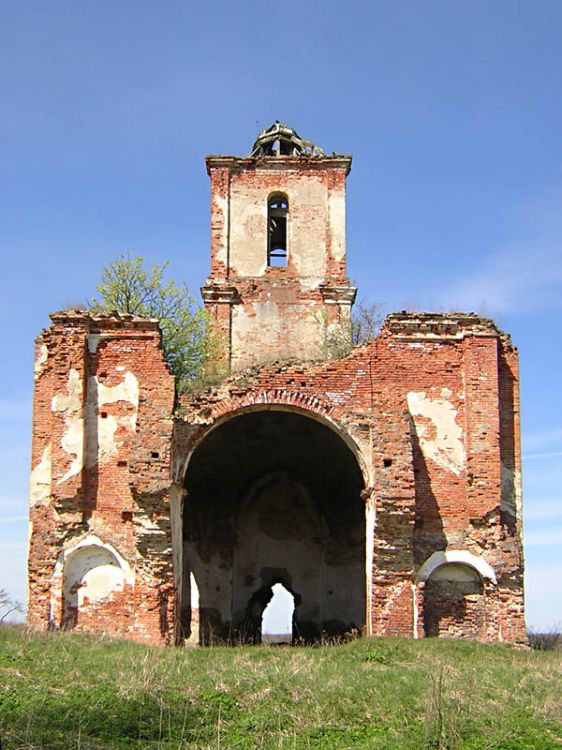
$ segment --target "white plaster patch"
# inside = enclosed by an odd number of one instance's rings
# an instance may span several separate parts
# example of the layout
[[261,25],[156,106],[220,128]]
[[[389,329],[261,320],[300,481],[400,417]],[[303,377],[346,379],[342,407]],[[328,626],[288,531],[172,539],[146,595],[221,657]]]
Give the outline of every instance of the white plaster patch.
[[34,364],[34,378],[38,379],[48,359],[48,349],[46,344],[41,344],[38,349],[36,358]]
[[101,339],[101,334],[88,334],[88,351],[93,354],[96,353],[99,343]]
[[191,597],[190,595],[191,603],[191,609],[199,609],[199,605],[200,597],[199,590],[193,571],[190,574],[190,587]]
[[69,372],[69,376],[67,388],[67,392],[55,395],[52,399],[51,408],[53,412],[58,412],[75,411],[81,408],[82,383],[80,375],[76,369],[71,368]]
[[[458,475],[464,470],[466,458],[462,427],[456,423],[457,412],[453,404],[445,398],[431,398],[424,392],[409,392],[407,398],[408,406],[414,422],[421,449],[425,457],[430,459],[446,470]],[[447,390],[443,389],[442,394]]]
[[83,608],[86,599],[91,603],[96,603],[105,599],[115,592],[123,590],[125,578],[124,573],[117,560],[108,550],[98,546],[82,547],[69,557],[65,564],[64,571],[64,594],[67,605]]
[[147,514],[141,514],[140,512],[136,512],[134,517],[135,523],[141,526],[144,534],[162,535],[164,533],[156,521],[152,520]]
[[481,557],[475,555],[466,550],[435,551],[423,564],[420,568],[416,576],[416,581],[426,581],[436,570],[442,566],[469,566],[479,573],[482,578],[488,579],[496,583],[496,576],[494,570],[488,562]]
[[366,555],[366,570],[367,592],[367,622],[366,620],[367,635],[370,637],[372,628],[372,611],[373,607],[372,594],[372,582],[373,560],[374,554],[373,541],[375,537],[376,513],[376,502],[372,492],[365,506],[365,517],[366,539],[365,543]]
[[44,448],[40,462],[33,468],[30,477],[30,506],[34,507],[42,504],[46,505],[50,499],[51,491],[51,482],[52,478],[51,461],[52,447],[50,443]]
[[213,209],[213,215],[219,216],[222,215],[225,229],[223,231],[220,244],[216,249],[216,253],[215,257],[218,262],[226,265],[228,256],[228,252],[226,244],[226,231],[228,220],[229,202],[227,198],[224,198],[215,193],[213,197],[214,204]]
[[[88,415],[87,428],[87,448],[86,463],[89,468],[98,463],[106,463],[116,456],[122,444],[116,440],[115,434],[119,428],[123,428],[129,432],[135,432],[138,411],[139,391],[138,380],[134,374],[126,371],[123,381],[114,386],[107,386],[99,382],[96,376],[92,376],[88,380],[87,411]],[[106,405],[122,401],[129,403],[133,406],[133,412],[122,416],[109,415],[102,417],[101,412]]]
[[431,576],[432,581],[440,581],[471,582],[478,579],[478,574],[475,569],[471,566],[459,563],[448,563],[438,567]]
[[500,509],[505,512],[516,518],[521,516],[521,472],[506,467],[502,461],[501,466],[501,500]]
[[[300,285],[301,291],[309,291],[313,289],[316,289],[320,286],[324,279],[322,277],[314,276],[310,276],[312,277],[299,278]],[[310,307],[314,305],[313,300],[310,304]]]
[[79,372],[72,367],[69,372],[69,378],[67,388],[67,392],[58,394],[53,397],[51,407],[52,411],[64,414],[65,430],[61,439],[61,447],[63,451],[73,457],[70,468],[56,484],[61,484],[71,477],[79,473],[83,467],[84,433],[83,427],[84,421],[83,417],[82,398],[83,385]]
[[58,624],[62,613],[60,609],[63,597],[67,615],[70,609],[80,610],[86,603],[86,598],[91,604],[111,597],[114,592],[122,590],[125,584],[134,586],[135,574],[128,563],[111,544],[105,543],[95,534],[88,534],[79,540],[62,550],[58,557],[51,580],[50,622]]

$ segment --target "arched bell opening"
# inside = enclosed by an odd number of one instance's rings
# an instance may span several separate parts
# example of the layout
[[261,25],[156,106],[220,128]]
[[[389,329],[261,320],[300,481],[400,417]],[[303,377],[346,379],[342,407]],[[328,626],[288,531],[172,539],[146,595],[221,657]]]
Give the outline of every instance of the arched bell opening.
[[[356,457],[341,436],[320,421],[290,410],[268,410],[243,412],[219,424],[198,444],[191,457],[185,479],[186,496],[183,519],[184,553],[182,618],[183,636],[189,638],[198,622],[199,642],[261,642],[263,614],[276,583],[281,583],[295,598],[292,638],[309,643],[323,636],[338,637],[349,631],[361,631],[365,624],[366,579],[365,560],[365,509],[361,494],[364,482]],[[196,603],[191,595],[196,582]]]

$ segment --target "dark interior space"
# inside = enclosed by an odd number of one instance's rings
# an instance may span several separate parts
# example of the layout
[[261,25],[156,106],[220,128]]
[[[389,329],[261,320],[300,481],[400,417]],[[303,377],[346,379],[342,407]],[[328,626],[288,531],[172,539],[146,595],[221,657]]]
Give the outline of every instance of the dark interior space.
[[201,642],[224,641],[261,642],[261,617],[273,585],[279,582],[294,595],[293,641],[308,642],[324,636],[337,637],[352,629],[362,630],[365,618],[365,508],[360,495],[364,482],[355,456],[337,433],[315,419],[287,410],[250,411],[228,420],[209,433],[195,450],[186,474],[187,495],[184,512],[184,580],[182,610],[183,632],[189,636],[193,601],[190,580],[197,584]]

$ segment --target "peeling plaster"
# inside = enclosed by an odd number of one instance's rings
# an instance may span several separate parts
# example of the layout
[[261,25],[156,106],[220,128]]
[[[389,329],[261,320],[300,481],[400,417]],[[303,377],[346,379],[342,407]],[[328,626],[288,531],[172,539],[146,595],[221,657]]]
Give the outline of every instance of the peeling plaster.
[[152,535],[162,535],[166,533],[160,528],[157,522],[150,518],[150,516],[145,513],[136,512],[134,517],[135,523],[139,525],[143,530],[143,534]]
[[424,392],[409,392],[407,398],[408,406],[413,419],[417,436],[424,456],[430,459],[446,470],[459,476],[464,468],[466,459],[462,427],[456,423],[457,412],[453,404],[446,399],[452,394],[448,389],[443,389],[441,393],[445,398],[431,398]]
[[213,198],[213,207],[212,214],[217,217],[221,216],[224,222],[223,234],[221,237],[221,241],[216,253],[216,261],[225,265],[227,264],[228,253],[227,244],[227,227],[229,207],[229,200],[220,196],[215,191]]
[[50,498],[51,492],[52,470],[51,464],[52,444],[50,443],[44,448],[40,462],[32,470],[30,478],[30,506],[35,507],[39,505],[46,505]]
[[125,579],[124,573],[117,560],[110,552],[98,546],[83,547],[71,556],[65,564],[64,575],[64,594],[67,606],[74,604],[81,610],[87,603],[97,603],[107,598],[115,592],[123,591]]
[[[96,376],[88,378],[87,414],[88,412],[86,464],[89,468],[98,463],[106,463],[116,456],[122,444],[116,440],[115,436],[118,429],[122,428],[132,433],[135,431],[138,410],[139,394],[138,380],[132,372],[126,372],[122,382],[114,386],[107,386],[99,382]],[[122,416],[108,415],[104,418],[99,413],[105,405],[122,401],[129,403],[133,406],[133,412]]]
[[48,359],[48,349],[46,344],[41,344],[38,349],[36,358],[34,364],[34,378],[38,379]]
[[412,634],[414,639],[418,639],[419,636],[418,631],[418,621],[419,619],[418,606],[417,587],[415,583],[412,583],[412,600],[413,622],[413,632]]
[[365,526],[366,534],[366,570],[367,592],[367,606],[366,633],[368,636],[372,635],[372,612],[373,608],[372,593],[372,577],[374,553],[373,541],[375,532],[376,518],[376,503],[373,492],[371,491],[365,506],[366,522]]
[[192,611],[193,609],[198,610],[199,608],[199,604],[200,600],[199,589],[193,572],[191,572],[190,575],[191,607]]
[[101,334],[88,334],[88,349],[89,353],[95,354],[97,350],[99,343],[101,339]]
[[418,571],[415,581],[426,581],[440,566],[454,564],[468,566],[477,571],[483,579],[489,579],[496,584],[496,577],[495,572],[491,565],[484,559],[465,550],[435,551],[423,564]]
[[310,291],[319,288],[324,281],[323,277],[317,276],[312,276],[311,277],[299,278],[300,285],[301,291]]
[[82,401],[83,384],[79,372],[71,367],[69,374],[67,393],[61,393],[53,396],[51,408],[53,412],[59,412],[63,414],[66,428],[61,439],[61,447],[65,453],[74,456],[69,469],[56,484],[61,484],[81,471],[83,467],[84,435],[84,423]]
[[134,587],[135,575],[129,564],[111,544],[105,543],[97,536],[90,533],[61,551],[56,562],[51,582],[50,622],[55,623],[58,618],[57,611],[64,592],[65,607],[83,608],[86,598],[92,603],[102,600],[123,589],[125,584]]

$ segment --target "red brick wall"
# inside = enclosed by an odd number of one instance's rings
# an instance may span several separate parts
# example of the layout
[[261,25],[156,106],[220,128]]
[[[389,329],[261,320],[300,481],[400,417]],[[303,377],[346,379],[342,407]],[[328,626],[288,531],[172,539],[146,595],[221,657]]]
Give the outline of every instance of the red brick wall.
[[[374,498],[376,521],[372,546],[371,633],[412,635],[414,631],[414,598],[412,589],[417,571],[434,551],[464,550],[491,563],[499,580],[496,585],[486,587],[485,615],[477,636],[483,640],[518,640],[524,638],[521,543],[517,524],[509,523],[501,509],[500,473],[502,455],[509,455],[513,463],[518,462],[519,450],[517,416],[516,353],[507,338],[490,322],[471,315],[400,315],[390,316],[378,339],[356,349],[349,358],[321,364],[281,364],[250,370],[201,395],[186,400],[183,405],[185,424],[195,427],[182,450],[188,453],[211,425],[245,409],[281,405],[323,417],[354,442],[366,483],[365,498]],[[418,626],[423,620],[423,589],[418,596]],[[475,626],[467,624],[467,633],[472,634]]]
[[[345,183],[351,161],[349,157],[297,158],[245,158],[213,156],[207,158],[207,167],[211,180],[211,273],[202,292],[206,306],[224,342],[226,365],[235,370],[274,358],[290,356],[304,360],[316,358],[324,353],[329,324],[345,327],[349,324],[350,306],[355,293],[346,275],[345,236]],[[267,262],[267,200],[278,191],[289,197],[287,267],[268,267]]]
[[32,468],[37,467],[44,455],[42,482],[31,484],[37,488],[30,514],[32,525],[29,561],[29,594],[28,623],[33,628],[64,627],[68,618],[62,593],[63,555],[87,535],[113,547],[127,561],[134,574],[134,584],[100,602],[86,606],[74,617],[76,630],[115,632],[155,643],[172,638],[174,586],[170,552],[171,536],[168,503],[170,449],[174,395],[173,381],[163,360],[157,324],[128,316],[112,317],[73,313],[61,313],[53,316],[54,325],[38,339],[39,360],[35,394]]
[[[53,316],[54,325],[39,338],[34,409],[33,468],[31,522],[29,623],[33,628],[64,627],[61,579],[62,557],[89,534],[115,549],[128,564],[135,578],[109,599],[82,607],[74,627],[90,631],[107,631],[150,642],[172,642],[178,617],[173,565],[181,569],[181,531],[171,529],[170,494],[179,498],[190,453],[211,428],[244,410],[272,407],[300,411],[331,426],[356,455],[365,482],[364,496],[373,530],[367,541],[366,570],[368,593],[367,631],[376,634],[414,635],[423,635],[423,623],[432,619],[428,607],[442,608],[445,631],[486,640],[519,640],[524,637],[520,503],[517,474],[520,464],[517,353],[491,322],[469,315],[390,315],[378,339],[356,348],[348,358],[325,362],[272,364],[231,376],[219,385],[182,399],[172,438],[173,382],[163,361],[156,324],[126,317],[108,318],[69,313]],[[434,551],[465,551],[491,565],[497,581],[484,580],[481,593],[472,592],[464,625],[453,589],[449,605],[441,582],[438,595],[424,596],[425,587],[436,588],[415,578],[420,568]],[[74,453],[82,437],[83,458]]]

